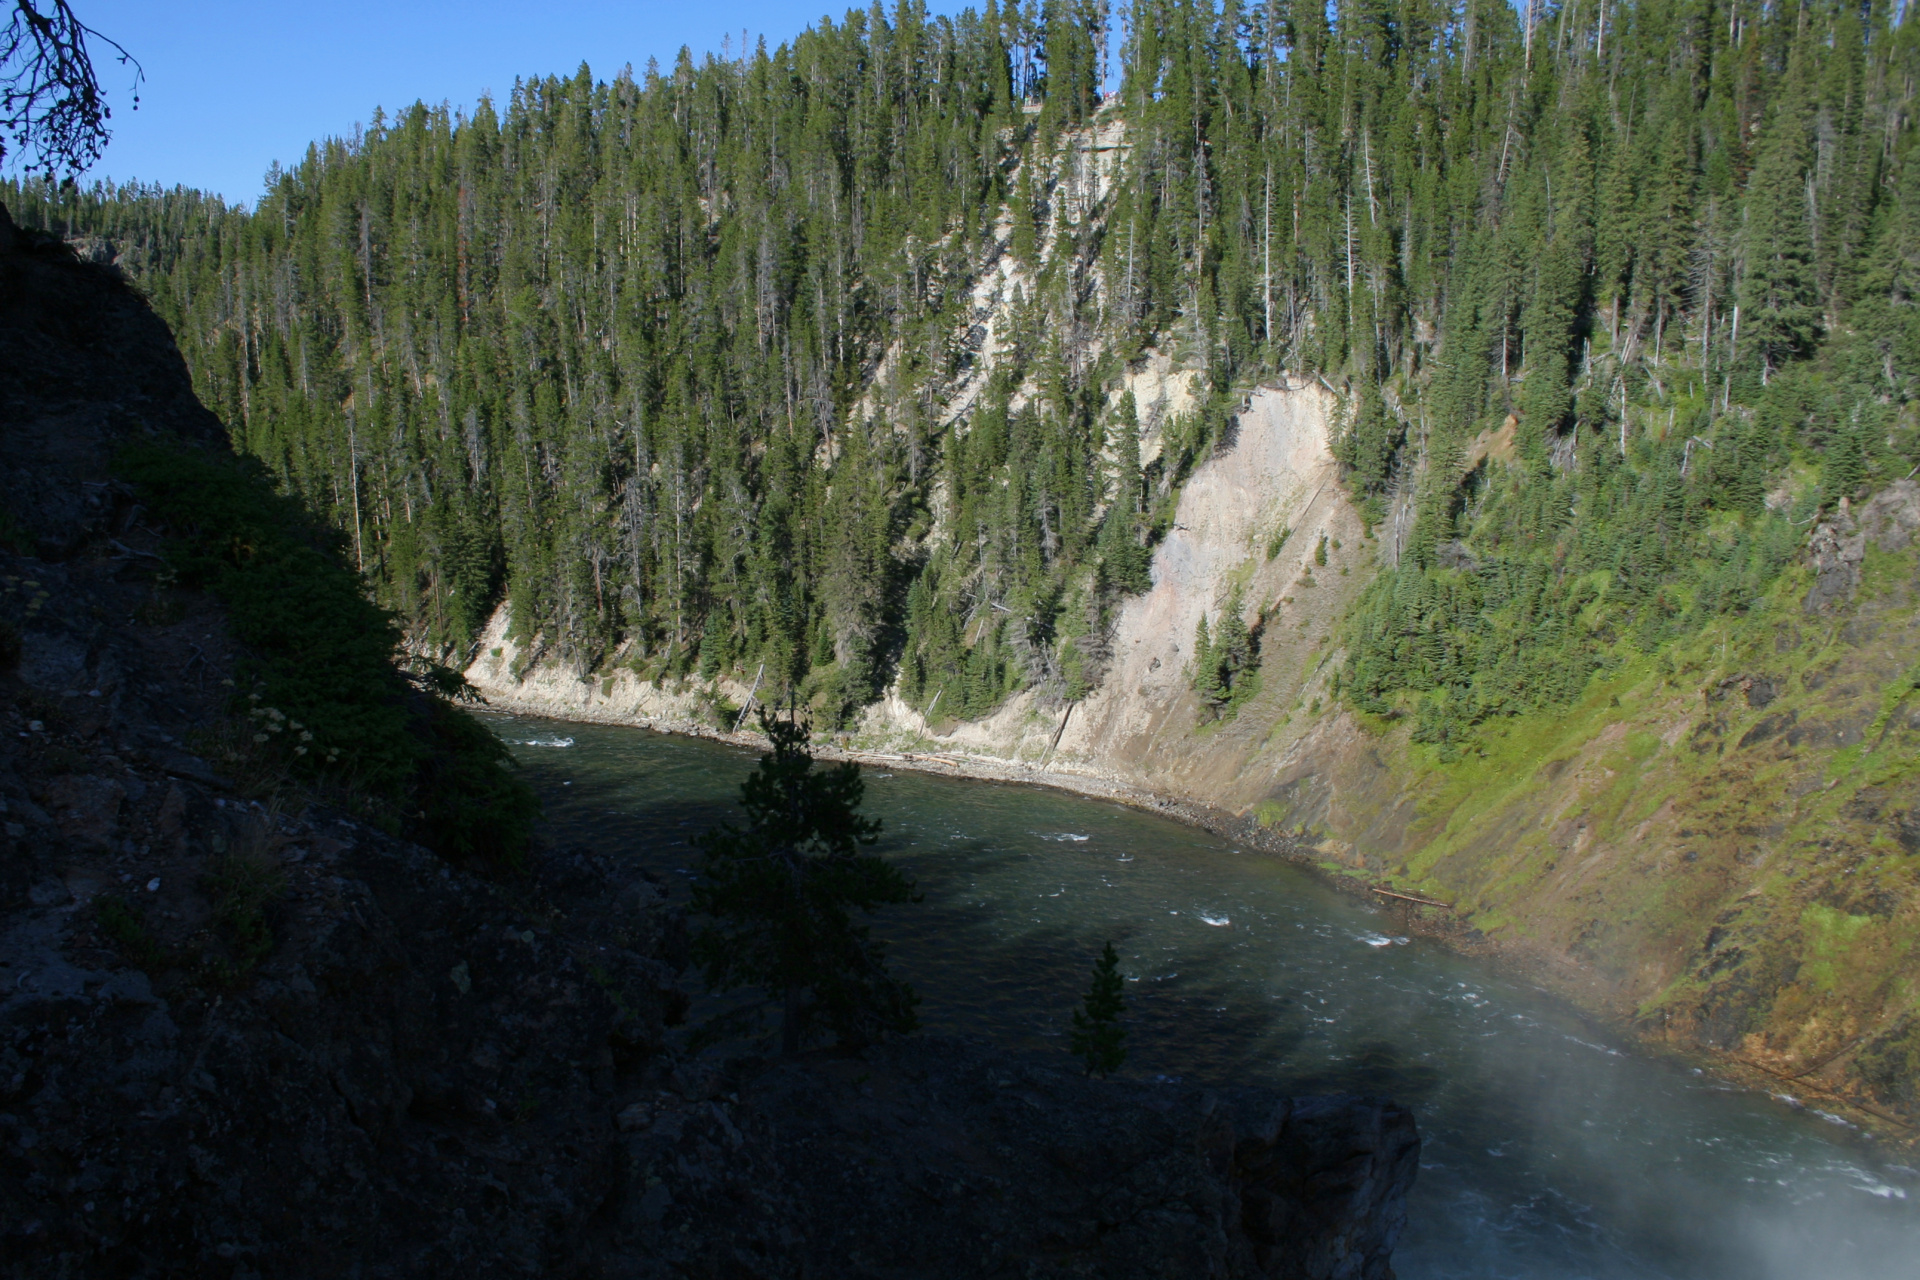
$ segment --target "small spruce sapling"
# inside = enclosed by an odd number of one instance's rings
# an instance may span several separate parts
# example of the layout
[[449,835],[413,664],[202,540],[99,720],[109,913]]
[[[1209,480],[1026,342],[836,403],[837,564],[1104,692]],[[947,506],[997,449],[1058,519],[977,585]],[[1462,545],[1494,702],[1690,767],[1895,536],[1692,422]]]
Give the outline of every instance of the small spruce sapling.
[[1089,1076],[1097,1074],[1104,1078],[1121,1067],[1126,1059],[1123,1043],[1126,1032],[1118,1020],[1124,1011],[1123,980],[1117,969],[1118,957],[1109,940],[1094,968],[1094,978],[1082,1009],[1073,1012],[1070,1050],[1080,1057]]
[[1192,686],[1210,710],[1224,704],[1227,696],[1227,687],[1222,677],[1220,655],[1211,638],[1204,610],[1197,621],[1191,675]]

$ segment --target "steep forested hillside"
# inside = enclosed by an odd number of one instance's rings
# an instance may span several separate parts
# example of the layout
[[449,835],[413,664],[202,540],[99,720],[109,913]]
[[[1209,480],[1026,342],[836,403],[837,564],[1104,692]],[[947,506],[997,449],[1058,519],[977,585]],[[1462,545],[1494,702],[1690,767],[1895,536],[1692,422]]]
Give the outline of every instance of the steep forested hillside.
[[[1569,703],[1597,670],[1749,607],[1802,544],[1813,516],[1909,470],[1920,453],[1908,404],[1920,366],[1920,157],[1913,154],[1916,24],[1888,5],[1651,0],[1288,3],[1032,0],[947,19],[911,3],[850,13],[777,49],[615,76],[532,80],[467,115],[419,105],[314,147],[246,212],[182,190],[8,188],[22,221],[110,237],[178,333],[202,392],[249,449],[346,530],[377,591],[433,645],[462,650],[503,600],[519,635],[585,670],[622,663],[646,674],[756,670],[843,715],[895,679],[910,702],[975,715],[1024,684],[1074,699],[1098,680],[1114,600],[1138,588],[1185,472],[1219,442],[1246,387],[1279,371],[1321,376],[1346,394],[1340,460],[1389,562],[1349,626],[1343,691],[1364,712],[1410,715],[1446,758],[1489,718]],[[1194,376],[1197,406],[1142,447],[1142,424],[1119,379],[1151,347]],[[1101,99],[1109,22],[1119,23],[1118,94]],[[1014,287],[987,306],[989,273]]]

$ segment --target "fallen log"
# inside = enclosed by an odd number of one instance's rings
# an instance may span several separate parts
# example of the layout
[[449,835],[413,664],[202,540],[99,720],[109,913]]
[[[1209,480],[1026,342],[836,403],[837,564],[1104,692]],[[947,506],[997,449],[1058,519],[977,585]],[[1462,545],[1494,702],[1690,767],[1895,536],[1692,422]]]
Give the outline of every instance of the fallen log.
[[1452,910],[1454,909],[1450,904],[1396,892],[1376,887],[1371,887],[1372,892],[1395,899]]

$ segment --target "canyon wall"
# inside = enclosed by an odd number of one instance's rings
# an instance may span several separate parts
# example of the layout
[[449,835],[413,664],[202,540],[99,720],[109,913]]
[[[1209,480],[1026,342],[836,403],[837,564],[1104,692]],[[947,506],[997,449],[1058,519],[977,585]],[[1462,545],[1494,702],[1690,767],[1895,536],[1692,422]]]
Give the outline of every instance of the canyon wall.
[[[1295,382],[1255,390],[1224,446],[1192,473],[1152,564],[1153,587],[1119,610],[1103,683],[1074,705],[1022,692],[979,721],[931,720],[890,694],[830,746],[853,755],[980,776],[1023,779],[1192,811],[1355,882],[1446,904],[1400,906],[1467,945],[1503,953],[1586,1006],[1673,1047],[1710,1053],[1731,1071],[1769,1087],[1822,1096],[1903,1133],[1915,1114],[1920,1054],[1920,900],[1914,874],[1920,843],[1920,708],[1908,703],[1920,655],[1915,609],[1920,488],[1907,481],[1811,534],[1808,554],[1744,620],[1595,678],[1576,706],[1491,724],[1475,751],[1448,763],[1410,740],[1406,725],[1361,719],[1333,697],[1342,619],[1381,567],[1383,536],[1369,537],[1339,481],[1329,442],[1337,401],[1321,384]],[[733,727],[714,708],[742,706],[750,688],[732,680],[660,688],[623,670],[583,675],[527,659],[502,612],[466,675],[499,708],[705,734]],[[1212,719],[1191,688],[1190,654],[1202,610],[1214,621],[1236,588],[1258,637],[1260,688],[1228,718]],[[1156,389],[1181,380],[1155,366]]]
[[[404,824],[350,779],[297,773],[277,708],[239,709],[266,645],[225,595],[182,584],[166,567],[186,536],[115,469],[130,444],[224,455],[218,423],[195,401],[166,330],[116,275],[82,267],[57,240],[17,237],[0,205],[0,349],[33,357],[0,364],[0,510],[25,517],[0,540],[0,1240],[0,1275],[796,1276],[869,1268],[916,1276],[1020,1275],[1386,1277],[1420,1150],[1412,1114],[1388,1101],[1086,1079],[1064,1062],[1023,1061],[985,1043],[910,1037],[855,1058],[839,1050],[782,1058],[685,1050],[669,1030],[686,1017],[687,924],[663,886],[611,850],[534,846],[515,867],[437,854],[396,834]],[[279,579],[272,594],[303,657],[332,619]]]

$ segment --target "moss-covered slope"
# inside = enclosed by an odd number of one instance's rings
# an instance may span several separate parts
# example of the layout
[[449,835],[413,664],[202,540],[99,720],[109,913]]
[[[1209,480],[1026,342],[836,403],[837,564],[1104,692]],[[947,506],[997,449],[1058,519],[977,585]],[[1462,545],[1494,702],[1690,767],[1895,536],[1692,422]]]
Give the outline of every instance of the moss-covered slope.
[[1913,697],[1920,664],[1920,550],[1913,543],[1920,489],[1902,481],[1859,510],[1814,529],[1809,553],[1750,611],[1596,677],[1574,706],[1507,720],[1483,733],[1474,752],[1443,762],[1439,748],[1412,743],[1406,726],[1341,717],[1319,726],[1256,812],[1268,826],[1310,834],[1329,867],[1453,905],[1459,921],[1507,948],[1547,961],[1565,985],[1677,1045],[1711,1049],[1811,1090],[1841,1093],[1880,1113],[1920,1120],[1920,699]]

